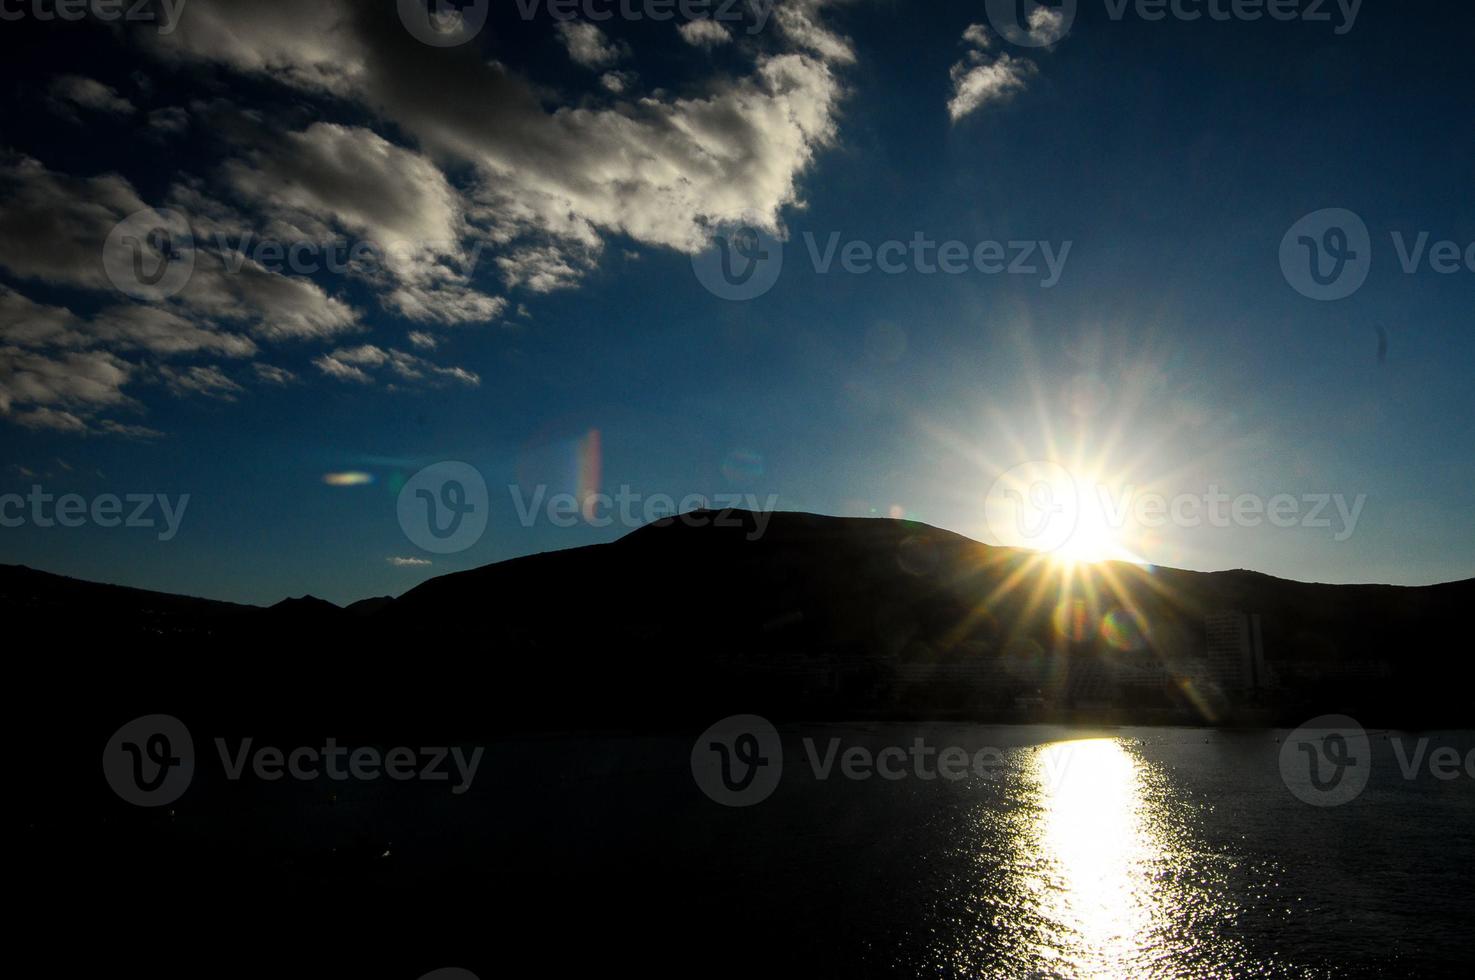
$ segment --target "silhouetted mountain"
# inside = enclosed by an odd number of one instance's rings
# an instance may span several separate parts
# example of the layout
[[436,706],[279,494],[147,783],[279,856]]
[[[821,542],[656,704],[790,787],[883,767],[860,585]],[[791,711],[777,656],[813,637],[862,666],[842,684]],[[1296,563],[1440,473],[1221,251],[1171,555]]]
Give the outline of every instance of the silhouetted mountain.
[[381,596],[356,601],[345,607],[345,611],[354,616],[370,616],[378,613],[395,601],[393,596]]
[[[397,599],[366,600],[344,609],[307,596],[265,610],[80,582],[19,568],[0,569],[0,613],[59,639],[106,644],[128,641],[156,665],[182,658],[188,678],[223,670],[236,679],[231,691],[288,712],[294,702],[325,704],[367,724],[399,712],[475,717],[489,724],[653,724],[749,711],[785,716],[953,716],[1000,720],[1040,718],[1236,722],[1303,721],[1310,713],[1340,711],[1388,723],[1439,724],[1471,719],[1471,667],[1465,647],[1475,580],[1421,588],[1303,584],[1248,571],[1205,573],[1113,563],[1072,569],[1026,551],[990,546],[913,522],[721,511],[640,528],[615,543],[532,556],[432,579]],[[185,691],[176,676],[159,672],[156,682]]]
[[284,599],[265,610],[275,628],[282,628],[290,625],[299,628],[327,627],[337,623],[346,615],[345,610],[333,603],[311,595]]
[[21,629],[32,628],[40,634],[62,638],[99,633],[140,640],[160,637],[207,635],[218,633],[223,624],[238,622],[261,611],[256,607],[84,581],[20,566],[0,565],[0,615]]

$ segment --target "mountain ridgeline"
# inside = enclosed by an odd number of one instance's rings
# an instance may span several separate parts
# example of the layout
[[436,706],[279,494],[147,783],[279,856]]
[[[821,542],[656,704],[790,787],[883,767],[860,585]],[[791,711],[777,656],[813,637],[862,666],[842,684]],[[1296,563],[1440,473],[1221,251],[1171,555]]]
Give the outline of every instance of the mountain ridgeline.
[[260,608],[81,582],[14,566],[0,566],[0,613],[32,641],[25,667],[40,690],[88,701],[93,694],[124,691],[151,696],[161,711],[180,700],[245,720],[309,718],[373,728],[425,716],[463,727],[656,727],[749,712],[784,718],[937,718],[1200,724],[1298,724],[1319,713],[1348,713],[1369,724],[1432,727],[1475,721],[1470,643],[1475,580],[1425,587],[1305,585],[1247,571],[1203,573],[1117,563],[1069,568],[1029,552],[990,546],[913,522],[730,511],[643,527],[614,543],[532,556],[432,579],[396,599],[370,599],[342,608],[307,596]]

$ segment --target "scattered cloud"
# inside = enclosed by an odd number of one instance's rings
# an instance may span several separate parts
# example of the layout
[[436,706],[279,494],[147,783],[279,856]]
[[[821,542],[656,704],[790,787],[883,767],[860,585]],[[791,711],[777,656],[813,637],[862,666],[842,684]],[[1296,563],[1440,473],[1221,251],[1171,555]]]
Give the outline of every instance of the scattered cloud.
[[383,304],[411,320],[448,324],[490,321],[500,314],[506,300],[481,293],[468,284],[479,249],[462,245],[469,234],[461,199],[436,164],[420,153],[394,145],[369,129],[317,122],[303,131],[288,133],[252,148],[247,158],[230,161],[224,168],[225,178],[239,197],[253,203],[271,223],[317,243],[347,237],[371,245],[384,269],[364,271],[367,276],[383,271],[392,282]]
[[626,71],[609,71],[600,76],[601,85],[609,92],[617,95],[625,93],[634,83],[637,77],[635,73]]
[[113,420],[103,419],[98,424],[95,429],[102,433],[129,439],[148,440],[162,438],[164,433],[142,425],[120,423]]
[[148,118],[148,125],[152,130],[165,134],[176,134],[184,132],[188,128],[190,119],[188,111],[182,107],[164,107],[150,111]]
[[424,382],[450,381],[473,387],[479,385],[481,379],[474,373],[458,367],[442,367],[403,351],[381,348],[370,343],[355,347],[337,349],[314,360],[314,364],[325,374],[336,379],[367,384],[374,380],[370,373],[375,371],[403,381]]
[[429,567],[434,563],[430,560],[413,557],[405,557],[395,556],[387,559],[390,564],[399,567]]
[[15,423],[25,428],[53,430],[63,432],[84,433],[88,431],[88,426],[80,417],[67,411],[45,407],[41,407],[24,412],[16,413],[12,418]]
[[[949,115],[954,123],[985,106],[1006,102],[1027,87],[1028,81],[1037,71],[1035,62],[1005,52],[993,53],[994,39],[986,27],[975,23],[965,30],[962,41],[970,47],[965,57],[951,68],[950,75],[953,85],[953,94],[948,103]],[[1036,14],[1049,8],[1038,7]]]
[[133,103],[123,96],[115,89],[93,79],[82,76],[69,74],[59,76],[53,80],[49,90],[54,105],[71,118],[77,118],[72,110],[79,108],[106,114],[129,115],[137,111]]
[[1029,17],[1028,26],[1029,39],[1037,46],[1047,46],[1058,42],[1068,30],[1064,9],[1057,7],[1050,7],[1040,4],[1035,6]]
[[232,402],[243,387],[228,377],[216,366],[196,365],[181,369],[165,365],[159,368],[159,375],[172,392],[178,395],[200,395]]
[[297,375],[290,371],[281,367],[260,362],[256,362],[251,366],[258,380],[269,385],[285,386],[297,382]]
[[680,24],[677,29],[682,39],[691,45],[709,49],[730,42],[732,38],[726,27],[716,19],[697,19]]
[[629,47],[621,42],[611,42],[599,27],[586,21],[564,20],[556,24],[556,31],[571,60],[584,67],[594,69],[612,65],[630,54]]
[[820,9],[827,5],[828,0],[791,0],[776,8],[778,24],[785,35],[799,46],[818,56],[824,61],[839,64],[853,64],[857,58],[849,41],[826,28],[821,24]]
[[[407,344],[422,355],[437,350],[439,330],[532,315],[519,297],[573,288],[598,265],[607,242],[696,253],[718,222],[737,212],[778,233],[783,209],[802,204],[798,180],[837,136],[839,106],[847,93],[838,72],[856,59],[849,42],[822,23],[827,0],[788,0],[779,11],[778,29],[742,52],[749,65],[637,95],[630,46],[591,23],[563,22],[556,30],[571,59],[595,72],[587,93],[557,93],[469,46],[438,50],[414,40],[391,5],[325,0],[298,9],[246,0],[219,0],[192,10],[167,37],[139,31],[133,39],[168,68],[210,66],[256,79],[289,95],[292,110],[279,118],[215,95],[141,115],[155,140],[194,128],[212,132],[216,158],[201,156],[150,201],[121,173],[66,175],[29,156],[0,151],[0,269],[17,280],[94,294],[85,303],[66,297],[39,303],[0,285],[0,413],[34,426],[148,437],[144,428],[98,419],[112,405],[140,409],[124,387],[152,380],[177,393],[233,400],[245,390],[221,366],[237,361],[265,386],[298,381],[293,371],[257,360],[278,346],[333,345],[298,355],[331,379],[397,386],[480,383],[476,373],[378,344],[346,344],[345,335],[368,331],[359,295],[415,326]],[[105,272],[104,246],[117,223],[140,212],[169,233],[167,245],[150,238],[130,245],[127,260],[161,263],[186,246],[194,266],[182,288],[121,294]],[[242,246],[266,238],[288,245],[354,241],[381,246],[377,263],[351,263],[336,280],[284,269]],[[52,82],[54,101],[90,112],[140,114],[133,102],[107,85],[77,75]],[[684,42],[707,48],[732,41],[726,26],[696,20],[680,27]],[[154,99],[151,79],[136,72],[131,90]]]

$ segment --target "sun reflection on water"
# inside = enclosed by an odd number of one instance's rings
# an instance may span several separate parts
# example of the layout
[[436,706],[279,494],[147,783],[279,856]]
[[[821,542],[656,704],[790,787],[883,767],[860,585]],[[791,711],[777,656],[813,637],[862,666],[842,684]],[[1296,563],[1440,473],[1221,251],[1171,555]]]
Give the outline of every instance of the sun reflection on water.
[[1056,740],[1015,746],[1005,751],[1006,775],[973,789],[970,803],[937,829],[956,849],[938,849],[942,873],[921,925],[929,941],[922,972],[939,976],[1005,980],[1185,980],[1211,976],[1307,978],[1324,974],[1286,962],[1272,950],[1251,951],[1244,938],[1257,933],[1267,945],[1275,942],[1263,913],[1257,922],[1245,922],[1246,909],[1274,907],[1275,866],[1213,838],[1225,817],[1180,772],[1191,758],[1196,770],[1210,764],[1206,756],[1169,751],[1173,764],[1162,761],[1163,745],[1147,753],[1140,738],[1115,737]]
[[1033,836],[1037,843],[1036,880],[1030,883],[1039,899],[1049,947],[1036,952],[1056,961],[1062,974],[1074,977],[1123,977],[1133,975],[1132,962],[1151,942],[1155,912],[1150,870],[1163,858],[1163,845],[1155,838],[1148,815],[1140,763],[1118,740],[1105,738],[1056,743],[1041,747],[1035,755],[1034,771],[1039,807]]

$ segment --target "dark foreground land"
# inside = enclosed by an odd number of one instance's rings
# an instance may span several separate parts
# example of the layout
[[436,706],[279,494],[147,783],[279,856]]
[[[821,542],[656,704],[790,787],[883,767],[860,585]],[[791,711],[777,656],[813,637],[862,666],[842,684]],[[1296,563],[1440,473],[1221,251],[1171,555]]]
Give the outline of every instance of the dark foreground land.
[[[718,718],[746,712],[812,728],[840,718],[902,741],[914,721],[1131,723],[1166,726],[1160,749],[1134,749],[1161,784],[1153,820],[1171,829],[1152,888],[1168,931],[1136,940],[1163,951],[1166,975],[1457,975],[1471,897],[1449,870],[1475,855],[1468,786],[1392,790],[1332,815],[1290,799],[1276,771],[1271,733],[1232,726],[1293,725],[1336,711],[1373,726],[1469,728],[1472,714],[1468,626],[1475,580],[1427,588],[1303,585],[1249,572],[1200,573],[1112,565],[1063,579],[1059,566],[916,524],[776,514],[760,538],[752,514],[645,528],[614,544],[541,555],[431,580],[406,595],[342,608],[307,598],[263,609],[74,581],[20,567],[0,567],[0,614],[9,625],[14,769],[16,928],[35,962],[53,962],[59,975],[420,977],[437,966],[471,966],[478,976],[590,973],[642,964],[653,975],[1072,976],[1049,962],[1055,914],[1021,881],[1048,805],[1031,797],[1030,748],[1001,782],[814,783],[790,765],[772,802],[746,810],[718,806],[696,789],[688,760],[695,735]],[[329,736],[341,745],[486,747],[476,786],[459,796],[445,782],[227,780],[217,745],[321,746]],[[186,795],[166,806],[138,807],[119,799],[100,775],[102,749],[120,725],[152,712],[175,716],[193,733],[196,773]],[[1438,914],[1416,911],[1436,891]]]
[[219,717],[381,727],[426,720],[505,729],[658,728],[748,711],[780,718],[964,719],[997,722],[1295,725],[1316,714],[1345,713],[1377,726],[1453,726],[1475,721],[1471,643],[1475,580],[1420,588],[1302,584],[1247,571],[1204,573],[1120,564],[1080,567],[1067,577],[1054,562],[909,522],[775,515],[724,512],[648,526],[613,544],[539,555],[433,579],[398,598],[369,599],[344,608],[308,597],[257,608],[82,582],[14,566],[0,566],[0,614],[16,631],[19,668],[41,698],[82,705],[96,692],[143,694],[157,704],[185,703]]

